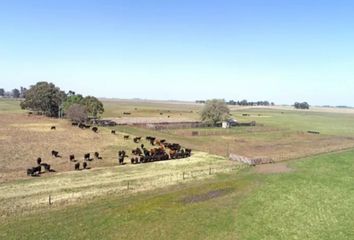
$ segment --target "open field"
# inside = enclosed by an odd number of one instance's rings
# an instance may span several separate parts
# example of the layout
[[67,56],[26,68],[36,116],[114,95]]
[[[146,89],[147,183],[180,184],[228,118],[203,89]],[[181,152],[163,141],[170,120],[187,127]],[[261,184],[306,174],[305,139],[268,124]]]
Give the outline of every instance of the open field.
[[110,118],[116,118],[127,117],[123,112],[130,113],[129,118],[141,118],[139,117],[148,118],[157,118],[163,120],[174,119],[178,120],[181,119],[185,119],[198,120],[198,111],[200,111],[202,105],[189,102],[178,102],[156,101],[132,100],[115,100],[103,99],[105,110],[103,117]]
[[[354,114],[334,113],[325,113],[297,111],[287,111],[282,114],[281,111],[270,109],[245,109],[237,111],[232,111],[233,117],[242,122],[256,121],[258,125],[255,127],[237,127],[229,129],[214,128],[180,129],[163,130],[158,132],[146,129],[126,126],[118,127],[123,131],[139,135],[150,134],[154,134],[161,137],[175,140],[200,151],[203,151],[227,157],[230,153],[234,153],[250,157],[258,157],[271,158],[277,161],[285,160],[308,156],[315,154],[340,150],[354,147]],[[310,130],[315,131],[320,131],[321,135],[314,135],[306,132]],[[192,136],[192,131],[197,131],[200,136]],[[241,113],[247,113],[251,116],[243,117]]]
[[244,170],[240,173],[234,174],[224,174],[212,179],[191,182],[186,185],[180,185],[122,198],[115,195],[63,209],[46,210],[30,216],[9,218],[0,225],[0,236],[5,239],[95,239],[99,238],[112,239],[280,239],[310,239],[314,240],[333,239],[354,239],[354,226],[352,204],[354,200],[353,183],[353,166],[354,152],[350,151],[337,154],[330,154],[307,158],[287,163],[287,167],[293,171],[277,173],[257,173],[254,168]]
[[[354,151],[326,154],[322,153],[354,148],[354,113],[327,111],[296,111],[283,108],[232,108],[233,117],[242,122],[257,121],[257,127],[238,127],[229,129],[211,128],[151,130],[127,125],[110,128],[100,128],[98,133],[73,127],[65,120],[28,115],[18,107],[18,101],[0,100],[0,239],[7,239],[187,239],[352,239],[354,226],[351,204],[354,200],[352,188]],[[197,120],[201,105],[182,103],[127,101],[105,101],[106,117],[131,120],[148,118],[162,121],[171,120]],[[117,167],[117,150],[130,151],[139,145],[130,140],[123,140],[125,134],[132,136],[157,136],[193,149],[192,158],[136,165],[127,164]],[[252,157],[272,158],[280,163],[249,168],[226,159],[229,153]],[[83,153],[99,151],[104,159],[90,162],[90,170],[74,172],[68,156],[73,153],[79,161],[83,160]],[[25,168],[32,167],[39,156],[58,172],[44,174],[38,178],[26,177]],[[53,158],[50,154],[51,150],[58,150],[62,158]],[[307,134],[308,130],[319,131],[319,135]],[[117,130],[117,135],[110,134],[111,129]],[[199,136],[192,136],[192,131],[198,131]],[[126,117],[124,111],[134,112]],[[52,125],[56,126],[57,130],[49,130]],[[143,139],[144,145],[150,145]]]
[[[91,167],[111,166],[117,163],[116,159],[117,151],[123,149],[127,150],[137,146],[131,141],[123,141],[123,132],[113,136],[108,129],[101,128],[97,134],[90,130],[82,130],[76,127],[71,126],[66,120],[53,119],[37,116],[28,116],[24,114],[2,114],[0,120],[0,181],[5,181],[11,179],[15,179],[26,176],[26,169],[35,165],[36,157],[41,157],[43,161],[51,165],[56,171],[61,172],[74,169],[74,163],[69,161],[69,155],[74,154],[78,160],[82,161],[84,154],[89,152],[92,154],[98,150],[104,159],[91,162]],[[60,152],[61,158],[53,158],[51,154],[52,149]],[[50,130],[52,125],[56,126],[56,130]]]

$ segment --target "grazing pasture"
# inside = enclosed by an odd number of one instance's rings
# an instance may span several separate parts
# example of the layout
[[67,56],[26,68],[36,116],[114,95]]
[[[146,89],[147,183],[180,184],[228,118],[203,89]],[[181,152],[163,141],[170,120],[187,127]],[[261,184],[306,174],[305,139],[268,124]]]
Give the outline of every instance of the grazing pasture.
[[352,206],[354,197],[353,188],[353,167],[354,151],[323,155],[285,163],[291,171],[258,174],[253,167],[234,174],[221,174],[215,178],[207,179],[124,197],[113,195],[65,208],[46,209],[33,215],[7,218],[0,226],[0,237],[7,239],[38,239],[38,235],[44,239],[95,239],[99,238],[112,239],[272,239],[311,239],[315,240],[332,239],[353,239],[354,235],[352,230],[354,226]]
[[[125,142],[121,140],[123,135],[121,132],[116,135],[111,135],[108,129],[101,130],[99,134],[95,133],[89,129],[85,130],[73,126],[65,120],[51,119],[40,116],[28,116],[25,114],[0,114],[0,182],[26,177],[25,170],[35,164],[36,158],[41,157],[43,161],[49,164],[58,172],[73,170],[75,162],[70,161],[70,155],[74,154],[79,161],[82,161],[86,152],[100,152],[102,156],[102,161],[93,161],[89,163],[94,167],[112,166],[116,161],[116,152],[120,148],[132,148],[136,145],[130,142]],[[52,149],[59,152],[60,158],[56,158],[51,155]],[[52,125],[56,125],[56,131],[51,130]]]
[[[354,147],[354,112],[339,112],[317,109],[313,111],[297,111],[284,108],[246,108],[232,107],[232,117],[241,122],[257,121],[257,126],[225,129],[217,128],[188,128],[168,129],[158,131],[129,125],[121,125],[113,127],[99,127],[96,134],[90,126],[80,128],[63,119],[52,119],[27,113],[18,108],[18,101],[0,99],[0,239],[7,239],[120,239],[338,239],[352,239],[354,226],[351,205],[354,198],[352,188],[354,150],[327,154],[322,154]],[[163,121],[197,120],[201,105],[190,103],[179,103],[132,101],[108,101],[104,102],[106,110],[105,117],[133,121],[144,119]],[[118,151],[125,151],[131,158],[132,151],[143,144],[149,148],[154,148],[145,136],[152,136],[158,140],[166,139],[170,143],[178,143],[187,148],[193,149],[192,156],[188,158],[141,164],[131,164],[129,158],[118,166]],[[271,158],[281,163],[252,167],[247,167],[227,159],[229,153],[250,157]],[[45,173],[38,177],[27,177],[26,170],[38,163],[50,165],[56,172]],[[85,154],[87,158],[87,169],[83,170]],[[74,170],[80,162],[79,172]]]

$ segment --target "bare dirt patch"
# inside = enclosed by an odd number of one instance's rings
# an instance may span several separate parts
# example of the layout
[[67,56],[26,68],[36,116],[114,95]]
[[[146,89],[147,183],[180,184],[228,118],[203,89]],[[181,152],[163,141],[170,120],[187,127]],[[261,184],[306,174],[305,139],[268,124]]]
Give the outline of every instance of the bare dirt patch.
[[277,163],[275,164],[271,164],[259,165],[255,167],[255,171],[258,173],[265,174],[282,173],[292,172],[293,170],[285,163]]
[[216,190],[210,191],[209,192],[197,195],[195,195],[189,196],[183,199],[183,202],[187,204],[191,203],[195,203],[207,201],[213,199],[224,196],[230,192],[230,189],[220,189]]

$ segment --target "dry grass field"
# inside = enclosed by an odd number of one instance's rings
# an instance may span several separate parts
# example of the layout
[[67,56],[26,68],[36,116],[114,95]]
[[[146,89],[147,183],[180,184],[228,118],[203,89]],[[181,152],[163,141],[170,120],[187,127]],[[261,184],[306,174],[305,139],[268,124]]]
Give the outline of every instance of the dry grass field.
[[[0,121],[0,182],[12,179],[17,179],[26,176],[26,169],[30,167],[35,166],[37,157],[41,157],[43,162],[50,164],[57,172],[69,171],[74,169],[74,163],[69,161],[69,155],[73,154],[81,162],[85,153],[93,153],[97,151],[102,155],[103,160],[95,160],[90,163],[92,168],[106,166],[111,166],[117,163],[116,156],[118,150],[128,150],[133,148],[133,141],[123,141],[123,133],[119,133],[112,135],[108,129],[100,128],[98,133],[95,133],[89,129],[84,130],[71,126],[69,122],[65,120],[54,119],[38,116],[28,116],[25,114],[1,114]],[[52,150],[59,151],[60,158],[55,158],[50,155]],[[56,126],[56,130],[51,130],[51,126]]]

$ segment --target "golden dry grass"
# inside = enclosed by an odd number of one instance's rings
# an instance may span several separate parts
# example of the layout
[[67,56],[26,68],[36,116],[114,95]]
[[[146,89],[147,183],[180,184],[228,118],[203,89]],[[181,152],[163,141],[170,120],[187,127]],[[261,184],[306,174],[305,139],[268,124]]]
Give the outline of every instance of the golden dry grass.
[[[104,159],[90,162],[92,168],[107,166],[113,166],[117,164],[117,152],[124,149],[129,154],[132,149],[138,145],[131,140],[124,141],[122,136],[126,134],[118,131],[116,135],[112,135],[108,129],[104,128],[99,128],[99,132],[95,133],[88,129],[84,130],[71,126],[68,121],[37,116],[28,116],[24,114],[2,114],[0,120],[0,183],[11,179],[26,178],[26,169],[36,165],[36,158],[41,157],[43,162],[50,164],[57,172],[69,171],[74,169],[74,163],[69,161],[69,155],[73,154],[81,162],[85,153],[93,153],[98,151]],[[62,158],[54,158],[50,155],[52,150],[57,150]],[[56,130],[50,130],[50,126],[56,126]]]
[[0,186],[0,216],[6,217],[12,214],[35,211],[42,207],[47,208],[50,195],[54,206],[60,206],[75,203],[81,200],[87,200],[96,197],[109,194],[121,194],[125,195],[158,188],[189,181],[197,178],[199,179],[212,177],[215,173],[237,171],[245,166],[229,161],[224,158],[200,152],[196,152],[190,158],[136,165],[130,165],[110,167],[104,167],[76,172],[68,172],[58,173],[51,176],[7,182]]

